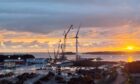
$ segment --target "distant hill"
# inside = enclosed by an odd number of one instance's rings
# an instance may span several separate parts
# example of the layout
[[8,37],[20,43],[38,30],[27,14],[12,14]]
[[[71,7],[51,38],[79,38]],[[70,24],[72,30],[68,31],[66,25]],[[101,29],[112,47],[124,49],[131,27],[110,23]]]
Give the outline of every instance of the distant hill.
[[[81,54],[97,54],[95,55],[100,54],[114,54],[118,55],[125,54],[140,54],[140,51],[130,52],[118,51],[102,51],[98,52],[86,52]],[[66,55],[75,55],[77,53],[73,52],[65,52]]]
[[140,51],[129,52],[121,51],[104,51],[100,52],[87,52],[82,54],[119,54],[117,55],[124,54],[140,54]]
[[[140,54],[140,51],[129,52],[121,51],[101,51],[97,52],[86,52],[81,54],[97,54],[95,55],[100,54],[114,54],[118,55],[125,54]],[[73,55],[77,53],[74,52],[65,52],[66,55]]]
[[77,53],[71,52],[65,52],[65,54],[70,55],[76,54]]

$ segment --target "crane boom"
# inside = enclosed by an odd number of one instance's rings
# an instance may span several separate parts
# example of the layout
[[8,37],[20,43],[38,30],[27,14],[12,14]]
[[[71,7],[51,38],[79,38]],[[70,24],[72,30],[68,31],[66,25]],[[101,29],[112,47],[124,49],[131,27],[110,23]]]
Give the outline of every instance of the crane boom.
[[72,24],[65,34],[65,38],[67,38],[67,36],[70,31],[73,27],[73,26]]
[[76,34],[76,37],[78,37],[81,26],[80,24]]

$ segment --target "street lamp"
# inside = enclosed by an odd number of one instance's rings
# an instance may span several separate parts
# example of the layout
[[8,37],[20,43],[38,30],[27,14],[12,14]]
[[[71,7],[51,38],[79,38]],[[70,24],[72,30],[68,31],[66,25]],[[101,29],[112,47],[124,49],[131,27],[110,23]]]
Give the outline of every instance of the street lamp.
[[20,56],[19,58],[18,56],[18,60],[21,60]]
[[10,59],[11,56],[9,54],[8,58]]

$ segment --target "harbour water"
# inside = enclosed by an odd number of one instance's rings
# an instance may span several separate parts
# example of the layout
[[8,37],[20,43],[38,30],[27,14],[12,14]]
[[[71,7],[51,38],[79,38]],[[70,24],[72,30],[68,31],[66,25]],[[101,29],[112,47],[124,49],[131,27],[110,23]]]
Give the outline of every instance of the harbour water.
[[[89,54],[81,54],[80,56],[83,58],[94,58],[99,57],[103,59],[103,61],[139,61],[140,59],[140,54],[127,54],[117,55],[113,54],[109,55],[110,54],[103,54],[105,55],[101,54],[91,54],[93,55]],[[48,58],[49,56],[49,54],[47,53],[30,53],[32,54],[37,58]],[[68,59],[75,59],[75,55],[66,55]],[[53,57],[53,54],[50,55]]]

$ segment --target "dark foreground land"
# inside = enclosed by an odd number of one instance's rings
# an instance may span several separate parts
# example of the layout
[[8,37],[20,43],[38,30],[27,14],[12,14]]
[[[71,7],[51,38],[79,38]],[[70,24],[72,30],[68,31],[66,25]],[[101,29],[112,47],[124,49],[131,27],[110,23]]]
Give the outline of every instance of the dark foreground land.
[[[0,79],[0,84],[117,84],[113,82],[117,80],[118,80],[117,77],[118,72],[117,71],[117,67],[112,66],[116,64],[116,62],[108,62],[106,61],[94,62],[90,60],[82,60],[84,61],[80,61],[74,62],[74,65],[69,67],[70,69],[74,69],[72,71],[67,68],[63,67],[56,67],[56,68],[54,71],[53,69],[49,70],[47,68],[50,68],[48,67],[45,68],[47,69],[41,70],[36,70],[31,73],[27,72],[26,73],[18,74],[18,75],[14,73],[1,74]],[[43,74],[42,74],[38,72],[43,72]]]
[[127,78],[127,83],[130,84],[140,84],[140,61],[134,61],[136,62],[127,63],[125,66],[125,71],[127,74],[128,80]]

